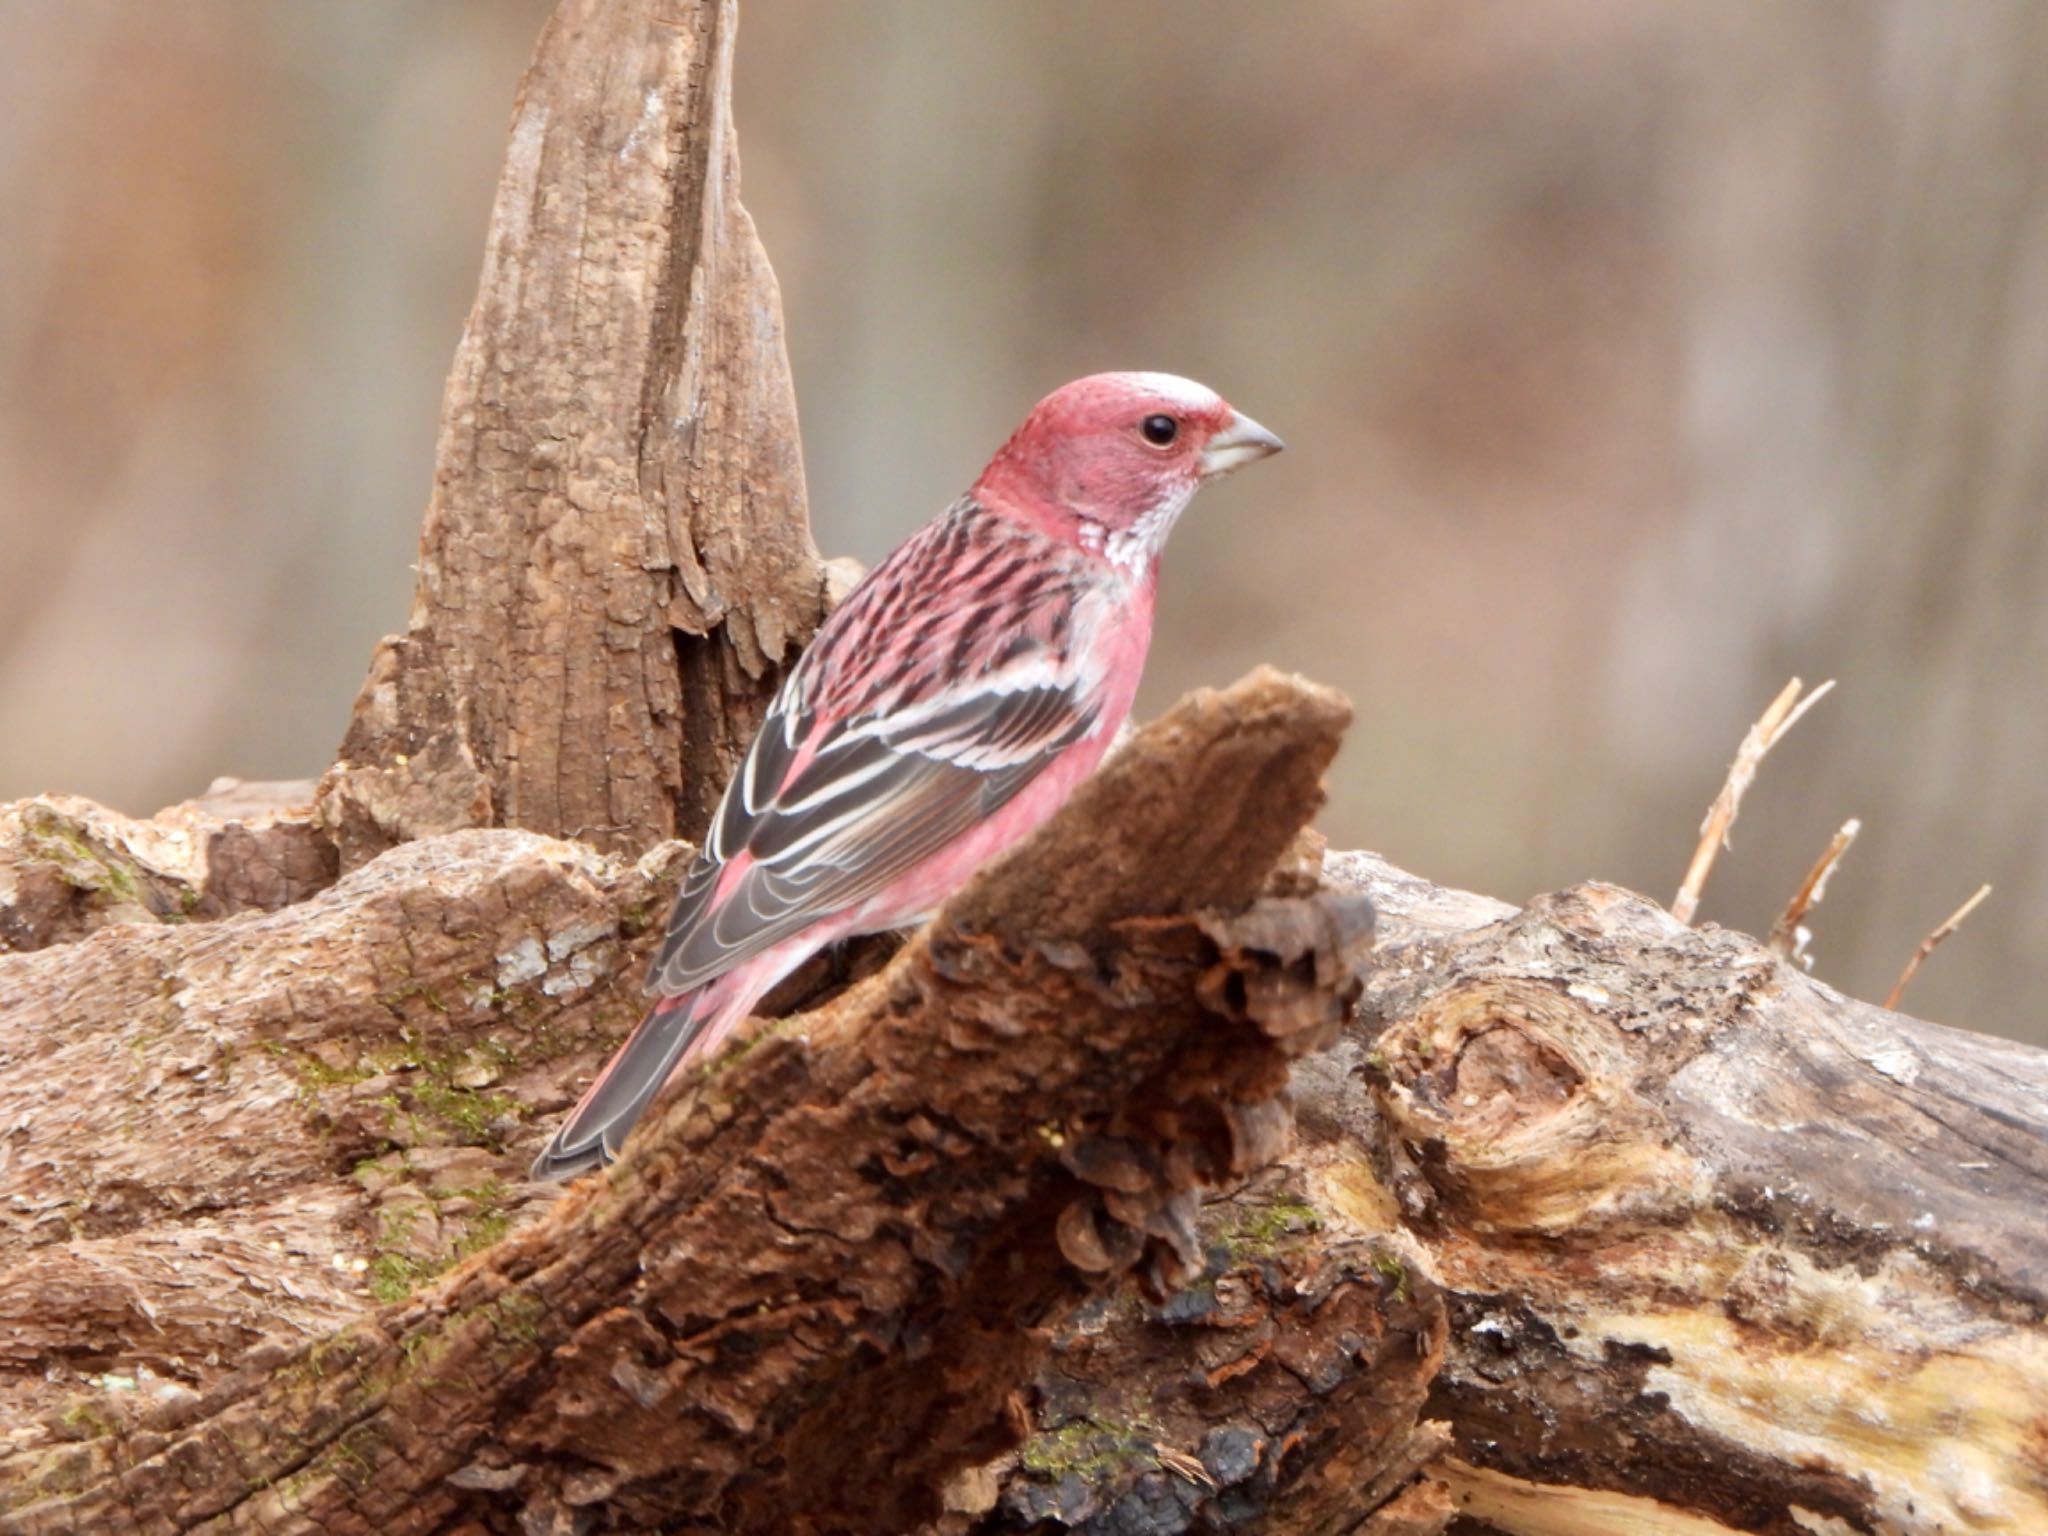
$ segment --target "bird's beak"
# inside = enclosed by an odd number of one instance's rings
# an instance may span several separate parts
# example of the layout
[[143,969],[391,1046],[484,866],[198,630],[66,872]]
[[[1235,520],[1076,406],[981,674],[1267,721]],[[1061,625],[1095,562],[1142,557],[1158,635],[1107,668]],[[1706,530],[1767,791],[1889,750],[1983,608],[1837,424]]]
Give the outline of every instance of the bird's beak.
[[1241,467],[1279,452],[1285,446],[1277,436],[1246,415],[1234,412],[1228,424],[1210,439],[1200,455],[1200,474],[1204,481],[1217,479]]

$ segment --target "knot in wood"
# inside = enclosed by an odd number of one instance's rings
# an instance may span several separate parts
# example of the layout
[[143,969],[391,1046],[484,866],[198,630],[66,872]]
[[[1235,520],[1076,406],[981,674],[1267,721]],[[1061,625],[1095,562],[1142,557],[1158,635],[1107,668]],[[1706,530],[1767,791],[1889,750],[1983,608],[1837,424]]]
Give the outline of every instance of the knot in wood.
[[1540,1233],[1605,1229],[1615,1218],[1644,1219],[1686,1185],[1683,1154],[1668,1147],[1663,1117],[1635,1092],[1635,1075],[1625,1032],[1549,979],[1485,976],[1457,981],[1382,1034],[1378,1045],[1387,1082],[1381,1099],[1405,1142],[1422,1150],[1425,1173],[1450,1216],[1480,1229]]

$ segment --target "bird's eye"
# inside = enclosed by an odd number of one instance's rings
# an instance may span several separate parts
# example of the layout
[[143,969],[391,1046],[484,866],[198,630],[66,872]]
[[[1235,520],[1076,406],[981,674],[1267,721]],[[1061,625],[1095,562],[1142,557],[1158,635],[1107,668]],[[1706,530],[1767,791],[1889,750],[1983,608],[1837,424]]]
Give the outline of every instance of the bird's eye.
[[1140,426],[1141,433],[1147,441],[1157,446],[1166,446],[1172,443],[1177,435],[1179,424],[1174,417],[1164,414],[1154,414],[1145,417]]

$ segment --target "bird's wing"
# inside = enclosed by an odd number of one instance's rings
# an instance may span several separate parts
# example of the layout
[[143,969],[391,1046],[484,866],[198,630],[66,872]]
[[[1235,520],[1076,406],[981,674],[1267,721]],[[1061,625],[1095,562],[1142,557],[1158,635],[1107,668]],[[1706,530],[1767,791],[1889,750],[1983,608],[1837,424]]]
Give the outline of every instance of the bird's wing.
[[1064,750],[1097,728],[1099,692],[1077,676],[1059,678],[1042,666],[1005,669],[913,706],[822,725],[801,710],[801,687],[785,687],[722,800],[705,848],[683,884],[647,982],[648,992],[666,996],[690,991],[822,918],[865,901],[996,811]]

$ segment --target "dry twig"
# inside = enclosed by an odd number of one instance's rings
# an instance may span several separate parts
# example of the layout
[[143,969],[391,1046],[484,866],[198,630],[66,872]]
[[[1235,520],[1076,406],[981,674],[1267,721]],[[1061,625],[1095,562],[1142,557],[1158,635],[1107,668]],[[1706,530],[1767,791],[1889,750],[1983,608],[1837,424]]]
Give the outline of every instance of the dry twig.
[[1809,910],[1823,899],[1827,882],[1860,831],[1860,820],[1852,818],[1844,822],[1820,857],[1811,868],[1771,931],[1768,942],[1777,953],[1792,959],[1801,958],[1806,936],[1801,926]]
[[1904,968],[1882,1005],[1888,1010],[1897,1008],[1905,990],[1929,955],[1960,926],[1967,917],[1992,891],[1992,885],[1984,884],[1965,902],[1924,938]]
[[1802,698],[1803,681],[1796,677],[1790,681],[1744,737],[1720,791],[1702,823],[1701,837],[1670,910],[1681,922],[1690,924],[1697,912],[1701,893],[1719,850],[1725,846],[1741,800],[1765,755],[1813,705],[1834,688],[1833,679],[1823,683]]

